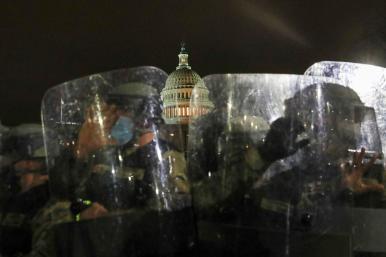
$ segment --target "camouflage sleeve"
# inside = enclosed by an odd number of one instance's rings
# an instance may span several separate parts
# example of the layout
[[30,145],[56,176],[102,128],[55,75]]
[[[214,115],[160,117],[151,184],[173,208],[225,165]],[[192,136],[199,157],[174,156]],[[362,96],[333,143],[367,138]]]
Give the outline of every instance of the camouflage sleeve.
[[168,150],[170,151],[166,151],[163,155],[163,159],[167,161],[169,165],[170,179],[177,189],[179,193],[189,193],[190,191],[190,187],[187,176],[187,168],[185,159],[184,154],[178,151],[172,150]]
[[58,201],[56,202],[50,202],[36,214],[32,222],[33,233],[32,244],[32,249],[28,256],[29,257],[56,257],[56,251],[54,241],[54,237],[53,226],[57,224],[62,223],[73,221],[73,217],[70,210],[70,202],[64,201]]

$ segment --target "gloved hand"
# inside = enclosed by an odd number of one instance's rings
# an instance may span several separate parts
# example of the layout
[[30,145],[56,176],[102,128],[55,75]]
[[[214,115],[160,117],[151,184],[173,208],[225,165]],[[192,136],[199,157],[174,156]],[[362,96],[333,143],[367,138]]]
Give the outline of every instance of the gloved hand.
[[119,116],[115,105],[108,105],[103,102],[97,105],[93,105],[88,108],[86,112],[86,118],[79,132],[77,144],[75,148],[75,156],[81,159],[86,158],[88,154],[108,145],[115,145],[117,142],[110,136],[110,132],[113,126],[117,120]]
[[379,183],[369,183],[363,180],[363,176],[371,167],[379,157],[376,153],[368,163],[364,164],[363,161],[365,154],[365,148],[362,148],[360,153],[356,152],[354,154],[352,164],[348,163],[342,163],[340,166],[343,177],[341,183],[343,188],[347,188],[356,193],[363,193],[373,191],[384,192],[384,185]]
[[104,206],[100,204],[95,202],[91,206],[80,213],[80,218],[81,220],[94,219],[100,217],[106,216],[108,212]]
[[293,154],[298,150],[308,145],[310,140],[306,139],[296,141],[298,136],[305,131],[303,124],[298,120],[287,117],[280,117],[271,124],[269,130],[266,135],[264,143],[259,147],[259,151],[265,161],[269,163],[276,161],[276,160],[284,158]]

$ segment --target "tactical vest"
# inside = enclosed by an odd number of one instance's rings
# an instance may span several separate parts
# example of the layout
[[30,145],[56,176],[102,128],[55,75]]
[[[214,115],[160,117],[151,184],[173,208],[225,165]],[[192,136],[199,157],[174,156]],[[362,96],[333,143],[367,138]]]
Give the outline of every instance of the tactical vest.
[[[169,208],[173,209],[179,206],[170,206],[166,207],[162,200],[179,204],[178,190],[176,186],[181,180],[187,183],[186,166],[183,154],[173,149],[164,141],[158,140],[141,147],[117,147],[103,150],[95,155],[94,159],[89,161],[88,168],[90,174],[80,191],[82,195],[81,198],[100,203],[109,210],[129,209],[134,207]],[[120,156],[121,161],[113,160],[116,156]],[[161,202],[157,195],[162,193]],[[110,170],[114,168],[114,173]]]

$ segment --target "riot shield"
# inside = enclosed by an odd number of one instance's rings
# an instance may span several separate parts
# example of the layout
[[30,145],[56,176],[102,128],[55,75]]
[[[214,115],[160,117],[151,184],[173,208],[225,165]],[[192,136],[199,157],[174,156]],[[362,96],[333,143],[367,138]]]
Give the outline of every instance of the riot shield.
[[[386,147],[386,124],[385,115],[386,104],[384,100],[386,97],[385,93],[386,83],[386,68],[371,65],[343,62],[327,61],[316,63],[309,67],[305,73],[305,75],[330,77],[338,80],[344,85],[354,89],[358,94],[366,106],[374,108],[377,119],[372,121],[377,123],[381,140],[382,148],[382,152],[385,153]],[[368,146],[377,148],[380,142],[374,142],[375,146]]]
[[[323,76],[338,79],[340,83],[355,90],[367,107],[357,111],[361,120],[361,132],[360,145],[365,147],[370,150],[375,149],[374,151],[385,153],[386,147],[386,137],[385,130],[386,126],[385,117],[385,106],[386,68],[365,64],[329,61],[324,61],[316,63],[309,67],[305,73],[307,75]],[[351,210],[353,218],[353,242],[357,252],[382,253],[386,252],[385,246],[379,239],[384,236],[385,231],[382,225],[386,213],[382,210],[356,208]],[[384,157],[381,161],[376,163],[366,176],[371,178],[378,177],[377,180],[384,180],[384,173],[383,175],[385,161]],[[383,194],[383,203],[385,198]],[[384,208],[384,202],[381,207]]]
[[[353,249],[350,242],[352,235],[350,223],[352,219],[350,209],[358,203],[357,197],[366,195],[372,199],[372,205],[380,205],[379,196],[383,190],[382,179],[363,182],[363,170],[372,165],[375,159],[366,164],[362,163],[366,152],[351,153],[349,149],[358,149],[361,140],[370,140],[363,135],[364,122],[371,128],[371,110],[366,109],[356,92],[339,84],[334,79],[319,77],[288,75],[256,74],[226,74],[206,76],[204,80],[214,106],[212,111],[191,121],[189,132],[188,157],[189,176],[192,184],[193,204],[197,220],[200,245],[203,255],[260,256],[306,256],[311,253],[315,256],[351,256]],[[366,184],[363,189],[356,186],[362,183]]]
[[[54,228],[56,253],[60,256],[169,256],[188,255],[194,245],[194,232],[192,218],[189,184],[186,173],[186,164],[184,154],[163,138],[162,104],[159,93],[165,82],[167,74],[155,67],[141,67],[112,71],[88,76],[64,83],[47,90],[42,103],[42,118],[45,130],[55,132],[49,135],[45,133],[45,143],[47,148],[50,173],[51,192],[56,201],[51,208],[53,213],[71,212],[69,217],[57,217]],[[52,154],[51,149],[56,145],[60,146],[59,154]],[[62,208],[62,212],[55,210],[55,206]]]

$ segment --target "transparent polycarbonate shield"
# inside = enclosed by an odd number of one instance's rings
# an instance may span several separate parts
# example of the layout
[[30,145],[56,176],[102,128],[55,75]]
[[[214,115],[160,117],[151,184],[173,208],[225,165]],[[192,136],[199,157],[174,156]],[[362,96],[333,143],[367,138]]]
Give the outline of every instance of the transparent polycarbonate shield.
[[344,62],[325,61],[323,62],[316,63],[309,67],[305,73],[306,75],[323,76],[334,78],[340,81],[344,85],[351,87],[356,91],[366,106],[374,108],[376,116],[376,122],[377,122],[382,143],[382,152],[385,153],[386,149],[386,100],[386,69],[382,67],[365,64],[361,64]]
[[[163,138],[162,102],[159,93],[164,85],[167,74],[161,70],[153,67],[141,67],[112,71],[88,76],[60,84],[47,91],[43,99],[42,108],[42,116],[45,132],[51,131],[55,132],[50,134],[45,133],[45,142],[48,154],[52,195],[61,202],[68,202],[72,222],[57,226],[58,241],[57,252],[65,256],[125,256],[146,256],[154,254],[169,255],[179,251],[188,251],[193,244],[193,227],[191,219],[190,187],[187,177],[184,153],[178,150],[174,145]],[[56,145],[60,145],[60,150],[54,154],[50,150]],[[68,238],[69,233],[74,233],[74,237]],[[80,245],[79,241],[88,242]]]
[[[369,153],[368,155],[372,155],[376,152],[382,152],[384,155],[386,148],[386,121],[385,117],[386,103],[386,68],[365,64],[330,61],[324,61],[316,63],[309,67],[305,73],[307,75],[323,76],[338,79],[340,83],[351,88],[357,92],[363,102],[367,107],[358,113],[363,119],[361,130],[363,131],[360,143],[360,147],[365,147]],[[371,252],[382,253],[386,252],[386,247],[380,239],[384,237],[384,226],[381,225],[386,214],[384,210],[380,210],[355,208],[351,210],[353,218],[351,226],[354,233],[352,238],[354,249],[359,252]],[[384,170],[385,159],[383,157],[382,164],[373,165],[380,170]],[[379,131],[380,139],[376,137],[374,131]],[[384,174],[380,179],[384,179]]]
[[66,82],[47,91],[44,97],[42,105],[42,116],[44,128],[51,129],[54,133],[45,136],[47,146],[48,158],[51,163],[56,157],[56,151],[50,151],[56,147],[57,142],[62,149],[75,143],[75,137],[83,121],[85,111],[94,100],[107,90],[122,82],[142,82],[155,88],[160,93],[167,77],[166,73],[158,68],[145,66],[136,68],[119,70],[97,74],[72,81]]
[[[338,84],[335,79],[307,76],[261,74],[225,74],[208,76],[203,79],[214,107],[210,112],[192,119],[189,129],[188,160],[189,174],[192,184],[193,204],[198,222],[198,230],[204,251],[210,251],[208,241],[220,252],[233,252],[235,256],[257,255],[268,256],[300,256],[300,251],[311,251],[327,241],[333,251],[351,251],[350,239],[351,235],[350,221],[352,217],[346,208],[355,206],[378,207],[382,206],[382,171],[372,166],[371,176],[362,178],[362,166],[358,167],[357,159],[353,162],[354,151],[365,139],[372,145],[379,136],[372,119],[373,109],[365,107],[356,91]],[[191,106],[200,107],[193,96]]]

